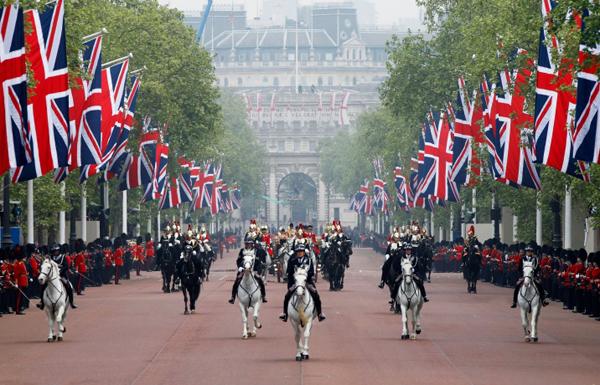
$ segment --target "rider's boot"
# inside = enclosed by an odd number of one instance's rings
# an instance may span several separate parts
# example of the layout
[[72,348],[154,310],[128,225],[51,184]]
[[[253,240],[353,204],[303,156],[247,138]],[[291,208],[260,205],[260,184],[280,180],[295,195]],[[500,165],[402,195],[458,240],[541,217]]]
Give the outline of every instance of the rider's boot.
[[320,297],[316,289],[317,288],[309,288],[309,291],[315,303],[315,309],[317,313],[318,319],[320,322],[325,320],[327,318],[326,317],[322,311],[322,305]]
[[517,306],[517,301],[518,293],[520,289],[521,285],[519,284],[518,283],[515,287],[513,294],[513,301],[511,307],[512,308],[516,308]]
[[541,283],[536,280],[534,282],[537,288],[540,295],[540,300],[542,304],[543,307],[547,306],[549,303],[549,302],[546,298],[546,293]]
[[44,304],[43,300],[44,290],[45,290],[47,285],[43,285],[41,286],[40,297],[40,302],[35,306],[37,307],[41,310],[45,309],[44,308]]
[[78,306],[74,304],[74,296],[73,289],[69,282],[68,281],[65,285],[66,290],[69,301],[70,306],[74,309],[78,308]]
[[237,293],[238,288],[241,281],[241,275],[237,274],[239,275],[237,276],[233,286],[232,289],[231,298],[227,301],[231,304],[234,304]]
[[427,296],[423,282],[419,279],[416,279],[415,282],[416,282],[419,289],[423,298],[424,302],[429,302],[429,300],[427,297]]
[[384,288],[385,284],[383,280],[382,279],[378,285],[379,288],[382,289]]
[[261,277],[260,279],[257,275],[256,280],[259,286],[261,293],[262,301],[263,303],[267,303],[268,302],[266,298],[266,291],[264,282]]
[[279,317],[283,322],[287,322],[288,316],[287,312],[287,308],[293,292],[292,290],[288,290],[284,298],[283,310],[282,315],[281,313]]

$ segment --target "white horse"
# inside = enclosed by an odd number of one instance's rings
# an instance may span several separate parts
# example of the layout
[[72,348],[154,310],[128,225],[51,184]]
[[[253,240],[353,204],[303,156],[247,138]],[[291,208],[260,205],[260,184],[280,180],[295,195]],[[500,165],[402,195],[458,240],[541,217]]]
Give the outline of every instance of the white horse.
[[[42,298],[47,316],[49,327],[49,333],[47,341],[51,342],[56,340],[63,341],[63,333],[67,331],[64,323],[67,314],[68,302],[67,292],[60,278],[59,267],[55,262],[48,258],[42,262],[41,271],[38,280],[41,285],[47,284]],[[55,322],[57,326],[57,331],[55,335],[54,328]]]
[[538,342],[537,329],[537,324],[541,309],[541,305],[540,294],[534,282],[534,273],[536,266],[536,262],[532,261],[530,262],[523,262],[523,283],[519,291],[518,298],[518,303],[520,310],[522,325],[524,332],[526,342]]
[[[254,269],[255,258],[254,254],[247,253],[243,257],[243,276],[237,291],[238,302],[242,316],[243,328],[242,338],[255,337],[258,329],[262,328],[262,325],[259,321],[259,312],[262,301],[260,288],[254,276],[253,267]],[[253,308],[253,321],[252,330],[248,332],[249,327],[248,318],[249,308]]]
[[314,302],[306,286],[308,274],[308,269],[304,268],[295,268],[294,278],[295,280],[295,288],[288,304],[288,311],[289,319],[295,333],[296,349],[296,361],[309,360],[309,341],[312,324],[314,317],[316,316]]
[[414,279],[414,256],[409,259],[404,257],[401,262],[402,273],[401,280],[398,291],[396,294],[396,302],[400,304],[402,315],[402,340],[409,339],[408,322],[408,311],[410,311],[412,315],[412,332],[410,335],[410,339],[416,339],[416,335],[421,333],[420,314],[424,301],[420,291]]

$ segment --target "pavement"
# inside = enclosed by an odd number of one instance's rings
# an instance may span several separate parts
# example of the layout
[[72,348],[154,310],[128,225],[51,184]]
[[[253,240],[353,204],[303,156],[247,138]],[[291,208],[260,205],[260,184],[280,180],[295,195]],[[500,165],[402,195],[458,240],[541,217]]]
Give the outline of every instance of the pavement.
[[196,315],[183,315],[183,298],[181,293],[162,294],[159,272],[145,273],[121,284],[87,289],[84,296],[75,298],[80,308],[68,312],[64,342],[47,343],[47,322],[43,312],[31,307],[25,316],[9,315],[0,319],[0,385],[46,384],[177,385],[195,384],[226,385],[281,385],[296,384],[325,385],[386,385],[453,384],[526,385],[530,384],[585,385],[600,384],[600,323],[582,315],[563,310],[558,302],[543,309],[539,324],[539,343],[524,343],[518,310],[509,308],[512,290],[480,282],[477,295],[466,294],[466,285],[459,274],[432,274],[432,283],[427,285],[430,302],[425,305],[422,314],[423,333],[414,341],[401,341],[401,317],[388,312],[387,291],[378,289],[379,269],[384,257],[366,249],[357,249],[352,257],[343,292],[329,292],[327,282],[319,280],[318,285],[328,319],[314,324],[310,344],[310,361],[295,362],[295,344],[291,326],[278,320],[286,285],[270,278],[267,288],[269,302],[261,307],[262,328],[255,339],[243,340],[239,306],[227,304],[234,277],[235,252],[229,253],[216,262],[210,281],[203,284]]

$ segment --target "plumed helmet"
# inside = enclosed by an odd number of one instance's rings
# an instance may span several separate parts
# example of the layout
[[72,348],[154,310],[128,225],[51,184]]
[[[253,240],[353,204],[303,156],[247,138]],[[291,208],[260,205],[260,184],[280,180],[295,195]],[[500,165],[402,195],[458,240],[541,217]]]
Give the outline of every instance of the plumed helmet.
[[55,243],[53,243],[50,248],[50,251],[51,253],[56,252],[60,252],[61,248],[59,244]]
[[268,231],[268,227],[266,225],[262,225],[260,228],[261,231]]
[[472,237],[473,236],[475,235],[475,229],[474,225],[471,225],[468,230],[467,235]]
[[294,247],[294,252],[302,251],[306,251],[306,247],[304,243],[296,243]]
[[245,238],[244,241],[245,244],[250,244],[254,245],[255,241],[253,237],[252,236],[248,234]]

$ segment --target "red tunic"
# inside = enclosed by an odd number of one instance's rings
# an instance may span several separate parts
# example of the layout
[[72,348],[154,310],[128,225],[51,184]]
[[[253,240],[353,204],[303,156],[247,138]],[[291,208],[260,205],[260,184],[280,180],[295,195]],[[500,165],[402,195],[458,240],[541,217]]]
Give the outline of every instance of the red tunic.
[[24,262],[22,260],[16,261],[13,265],[13,269],[14,283],[20,288],[26,288],[28,285],[28,274],[26,266]]
[[154,247],[153,242],[154,241],[150,240],[146,242],[145,247],[146,257],[149,258],[154,257]]
[[121,247],[119,247],[114,253],[113,255],[114,263],[117,266],[122,267],[124,263],[123,258],[124,253],[124,249]]
[[29,264],[31,268],[32,276],[33,278],[37,278],[39,275],[40,274],[39,267],[40,266],[38,261],[33,256],[28,259]]
[[133,251],[132,249],[133,257],[134,261],[139,261],[143,263],[145,258],[144,257],[144,246],[135,244],[133,247]]
[[113,264],[113,258],[112,254],[113,254],[111,250],[106,250],[102,253],[104,254],[104,259],[105,267],[111,267]]
[[86,258],[85,253],[81,252],[82,253],[78,253],[75,257],[75,266],[76,268],[79,273],[86,273],[87,271]]

